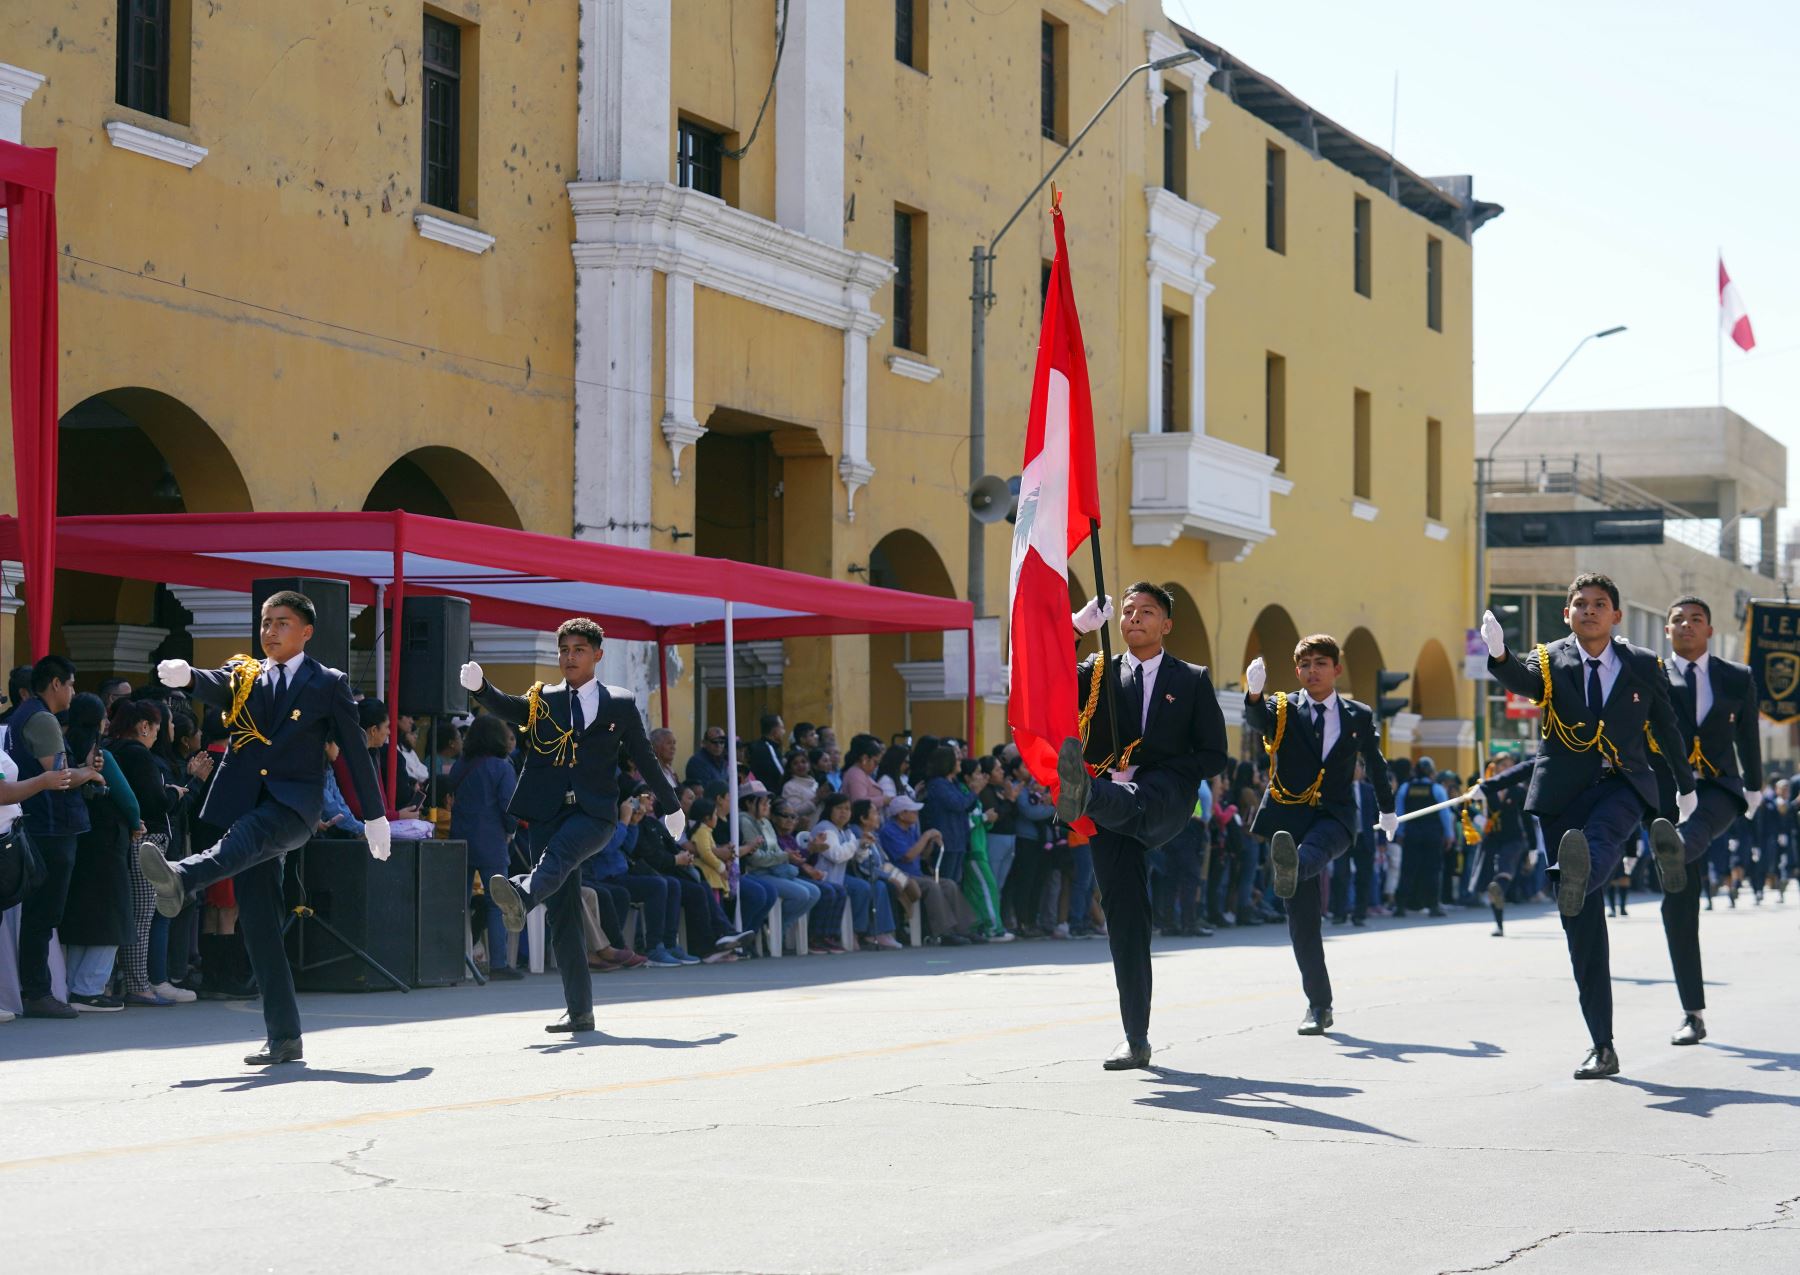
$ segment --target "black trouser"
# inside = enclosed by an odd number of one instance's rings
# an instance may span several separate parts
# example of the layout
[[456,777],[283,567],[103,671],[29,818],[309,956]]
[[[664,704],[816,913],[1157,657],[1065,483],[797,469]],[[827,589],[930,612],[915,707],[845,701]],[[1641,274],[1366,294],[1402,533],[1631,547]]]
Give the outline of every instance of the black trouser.
[[1678,829],[1688,867],[1686,886],[1679,892],[1665,892],[1661,904],[1661,913],[1681,1005],[1686,1012],[1704,1011],[1705,1003],[1698,929],[1700,904],[1706,872],[1704,860],[1714,839],[1723,834],[1739,814],[1738,802],[1731,793],[1708,782],[1698,787],[1696,810]]
[[[1333,866],[1330,893],[1332,915],[1341,918],[1348,914],[1359,920],[1366,919],[1368,905],[1374,894],[1373,866],[1374,860],[1374,840],[1368,836],[1353,837],[1348,853]],[[1354,889],[1352,889],[1352,869],[1354,873]]]
[[1552,856],[1560,854],[1560,843],[1567,830],[1582,830],[1589,850],[1591,872],[1583,907],[1576,917],[1561,916],[1582,1013],[1595,1047],[1612,1044],[1613,1009],[1608,938],[1603,899],[1604,889],[1616,875],[1629,841],[1634,837],[1647,809],[1642,799],[1626,778],[1614,775],[1592,785],[1554,816],[1541,816],[1547,849]]
[[1297,837],[1299,860],[1298,884],[1294,896],[1285,901],[1290,940],[1310,1008],[1322,1011],[1332,1008],[1332,990],[1323,950],[1322,917],[1326,884],[1323,875],[1328,865],[1342,859],[1351,842],[1351,835],[1340,822],[1327,816],[1316,816],[1310,828]]
[[39,888],[24,898],[20,919],[18,960],[21,996],[25,1002],[50,996],[53,982],[47,957],[51,935],[60,922],[65,905],[76,854],[77,835],[45,835],[21,830],[44,863],[45,876]]
[[1128,1041],[1147,1040],[1152,993],[1151,951],[1152,913],[1148,881],[1147,850],[1143,843],[1101,826],[1091,841],[1095,875],[1106,920],[1124,1033]]
[[572,804],[551,819],[534,822],[529,829],[529,844],[534,863],[529,875],[513,878],[528,908],[540,903],[545,906],[549,943],[555,954],[570,1019],[593,1018],[592,984],[587,962],[586,937],[581,896],[581,863],[604,847],[612,832],[614,822],[593,817]]

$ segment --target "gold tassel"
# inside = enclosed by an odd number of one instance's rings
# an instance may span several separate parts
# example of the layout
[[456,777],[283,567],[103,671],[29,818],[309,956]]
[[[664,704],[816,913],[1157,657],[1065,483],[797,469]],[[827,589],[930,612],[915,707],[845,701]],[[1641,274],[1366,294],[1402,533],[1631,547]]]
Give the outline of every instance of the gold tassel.
[[269,741],[247,713],[247,702],[262,671],[261,662],[248,655],[239,654],[231,657],[227,662],[232,690],[232,702],[230,707],[221,713],[221,723],[230,730],[230,743],[233,748],[243,748],[253,741],[268,745]]
[[1461,812],[1462,833],[1465,844],[1470,845],[1475,845],[1479,843],[1481,838],[1475,826],[1467,806],[1465,805]]
[[1323,766],[1308,789],[1297,793],[1286,788],[1278,777],[1276,755],[1285,734],[1289,704],[1286,694],[1278,694],[1276,698],[1276,728],[1273,737],[1265,740],[1264,746],[1270,762],[1268,795],[1279,804],[1294,806],[1303,805],[1316,806],[1320,800],[1325,772]]
[[1583,741],[1575,732],[1586,725],[1580,721],[1572,727],[1562,720],[1556,711],[1553,702],[1549,656],[1545,644],[1536,646],[1543,682],[1543,698],[1538,702],[1542,710],[1541,723],[1541,735],[1545,738],[1553,736],[1570,752],[1582,753],[1597,749],[1602,758],[1621,771],[1625,770],[1617,748],[1604,732],[1604,720],[1597,722],[1592,736]]
[[[544,683],[536,682],[527,692],[528,715],[525,730],[526,740],[536,753],[553,757],[553,764],[572,766],[576,765],[577,741],[573,727],[547,733],[539,730],[540,723],[553,723],[543,708],[541,695]],[[570,695],[577,693],[571,688]]]

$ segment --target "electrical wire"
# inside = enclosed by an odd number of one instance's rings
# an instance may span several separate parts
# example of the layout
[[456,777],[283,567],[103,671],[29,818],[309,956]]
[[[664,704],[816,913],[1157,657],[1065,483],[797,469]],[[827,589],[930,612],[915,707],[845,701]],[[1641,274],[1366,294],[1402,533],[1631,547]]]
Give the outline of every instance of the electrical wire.
[[788,0],[780,0],[775,57],[770,80],[749,137],[741,148],[723,151],[723,157],[731,159],[740,159],[749,152],[756,139],[773,95],[783,56],[788,26]]

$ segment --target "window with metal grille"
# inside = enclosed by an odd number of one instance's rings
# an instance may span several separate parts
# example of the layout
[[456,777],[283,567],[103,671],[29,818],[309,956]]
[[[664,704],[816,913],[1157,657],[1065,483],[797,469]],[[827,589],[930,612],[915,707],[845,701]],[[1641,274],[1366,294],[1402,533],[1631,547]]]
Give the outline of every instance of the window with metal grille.
[[1426,426],[1425,466],[1425,493],[1426,517],[1441,522],[1443,515],[1443,429],[1441,421],[1427,417]]
[[1433,331],[1443,331],[1442,300],[1442,240],[1429,236],[1427,244],[1427,323]]
[[1268,351],[1265,355],[1265,452],[1276,459],[1276,471],[1285,471],[1286,449],[1285,382],[1285,357]]
[[678,185],[694,189],[711,196],[723,198],[723,139],[721,135],[689,120],[683,119],[678,122],[676,168]]
[[1058,82],[1056,53],[1057,25],[1046,20],[1041,22],[1041,129],[1043,136],[1059,140]]
[[424,201],[431,206],[452,211],[459,211],[461,135],[461,29],[455,24],[428,15],[424,17],[423,170]]
[[1163,432],[1174,432],[1178,427],[1176,416],[1176,369],[1177,320],[1175,316],[1166,313],[1162,316],[1161,329],[1161,419]]
[[1353,496],[1364,501],[1372,500],[1372,399],[1368,392],[1358,389],[1353,391]]
[[1163,188],[1182,198],[1186,197],[1185,163],[1187,147],[1187,128],[1188,100],[1185,92],[1169,89],[1165,93],[1163,128]]
[[911,350],[916,348],[914,344],[914,214],[896,209],[894,216],[894,317],[893,342],[899,348]]
[[1266,151],[1265,164],[1265,240],[1267,249],[1285,254],[1285,150],[1276,146],[1269,146]]
[[116,70],[116,101],[127,108],[165,119],[170,118],[169,92],[171,57],[171,23],[170,0],[118,0],[118,44]]
[[1371,243],[1371,223],[1372,205],[1368,199],[1359,196],[1354,198],[1353,221],[1354,283],[1355,291],[1366,298],[1372,296]]

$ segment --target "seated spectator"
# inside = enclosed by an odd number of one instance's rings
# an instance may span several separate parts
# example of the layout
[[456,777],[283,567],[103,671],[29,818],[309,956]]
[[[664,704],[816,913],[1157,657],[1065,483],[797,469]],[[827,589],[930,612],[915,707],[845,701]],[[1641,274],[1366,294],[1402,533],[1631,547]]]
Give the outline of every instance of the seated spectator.
[[680,906],[664,881],[654,874],[636,873],[630,856],[638,840],[641,808],[637,799],[627,796],[620,801],[617,823],[606,845],[582,864],[582,883],[596,891],[602,926],[614,945],[597,949],[596,954],[602,965],[618,968],[634,964],[620,955],[631,951],[624,946],[625,922],[634,903],[643,903],[644,932],[640,940],[643,960],[635,964],[649,964],[668,969],[680,964],[667,949],[675,941]]
[[687,762],[684,771],[684,778],[689,781],[710,785],[715,783],[729,787],[730,777],[726,755],[726,735],[723,727],[711,726],[706,729],[701,738],[701,747]]
[[819,739],[818,730],[812,723],[803,721],[796,724],[794,728],[791,741],[794,747],[808,752],[819,746]]
[[715,897],[701,879],[694,850],[678,843],[656,815],[654,794],[648,785],[639,784],[633,791],[642,812],[635,860],[655,870],[675,887],[678,908],[687,921],[689,941],[707,956],[695,958],[678,942],[669,949],[680,963],[716,963],[728,958],[736,946],[751,935],[736,930],[728,923]]
[[[383,785],[387,784],[387,757],[391,731],[387,706],[380,699],[366,698],[358,705],[359,721],[365,731],[368,752]],[[422,792],[405,765],[400,765],[396,772],[395,792],[388,794],[391,820],[417,820],[421,812]],[[366,821],[381,812],[369,812],[353,807],[360,818]],[[353,792],[354,784],[342,788],[345,794]]]
[[920,803],[909,797],[901,796],[890,802],[887,808],[887,818],[879,830],[878,841],[886,859],[904,873],[918,889],[918,896],[925,910],[926,929],[943,945],[956,946],[971,942],[975,916],[956,883],[926,875],[922,859],[926,853],[941,850],[942,834],[921,827],[919,821]]
[[899,795],[914,796],[908,777],[910,767],[911,751],[903,745],[895,744],[886,749],[882,755],[875,772],[877,785],[889,800]]
[[813,778],[817,783],[819,793],[840,791],[842,780],[840,772],[841,758],[837,751],[831,748],[817,748],[810,751],[808,756]]
[[919,821],[928,829],[940,833],[939,875],[961,883],[970,848],[971,814],[979,804],[978,791],[959,783],[958,769],[960,764],[954,745],[940,744],[931,752]]
[[892,796],[883,790],[876,778],[876,772],[880,763],[882,751],[879,742],[868,736],[858,736],[852,743],[844,763],[839,791],[855,800],[872,802],[879,813]]
[[741,833],[746,843],[741,866],[775,890],[780,903],[784,934],[783,943],[787,946],[785,931],[819,904],[822,892],[810,881],[803,879],[800,870],[805,857],[782,846],[770,817],[771,803],[766,791],[740,794],[740,809],[746,817]]
[[771,885],[739,873],[736,894],[732,894],[730,864],[737,859],[738,848],[729,844],[729,829],[726,815],[730,792],[723,784],[708,785],[689,810],[689,837],[705,882],[715,893],[722,910],[727,901],[733,902],[738,930],[754,934],[772,910],[777,895]]
[[819,782],[812,774],[811,759],[806,751],[796,748],[787,754],[783,785],[776,795],[786,806],[800,827],[810,827],[818,814]]
[[[518,779],[508,759],[513,747],[513,733],[500,718],[485,714],[472,723],[466,740],[459,745],[460,756],[446,778],[446,791],[451,803],[450,838],[466,842],[473,888],[508,870],[509,844],[518,822],[506,812]],[[486,899],[483,889],[489,979],[517,981],[524,975],[509,963],[505,929],[499,908]],[[328,773],[327,810],[331,793]]]
[[[905,877],[888,864],[878,842],[881,815],[874,802],[866,800],[850,801],[848,829],[856,837],[856,850],[847,867],[845,883],[850,890],[857,920],[859,941],[880,949],[897,949],[900,945],[895,936],[895,916],[892,899],[887,883],[890,872]],[[867,885],[867,902],[860,901],[857,885]]]
[[678,741],[673,731],[666,728],[658,728],[650,731],[648,737],[652,752],[656,758],[664,779],[673,790],[682,782],[673,769],[676,757]]
[[798,868],[802,878],[819,892],[819,899],[809,911],[809,950],[812,955],[839,954],[846,950],[838,933],[847,894],[841,884],[832,881],[810,852],[811,833],[802,833],[799,827],[799,816],[786,801],[777,801],[772,806],[771,821],[777,833],[778,843]]
[[324,746],[328,765],[325,773],[324,793],[320,820],[315,829],[317,835],[327,838],[361,838],[364,834],[364,824],[352,810],[338,781],[341,752],[336,740],[328,740]]
[[454,720],[445,720],[439,730],[432,777],[437,780],[446,780],[462,755],[465,744],[465,732],[457,726]]
[[101,700],[108,715],[114,703],[132,697],[132,686],[127,678],[108,678],[101,681],[98,688],[98,695]]

